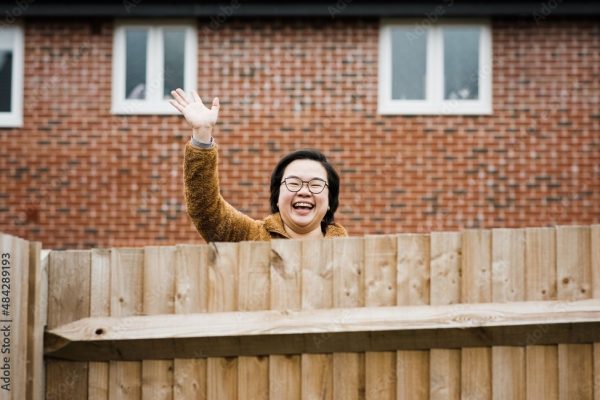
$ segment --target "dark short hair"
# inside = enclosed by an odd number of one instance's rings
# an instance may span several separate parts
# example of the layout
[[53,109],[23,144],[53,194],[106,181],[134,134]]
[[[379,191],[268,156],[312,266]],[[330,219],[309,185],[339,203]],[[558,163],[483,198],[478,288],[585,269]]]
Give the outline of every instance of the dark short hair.
[[334,215],[338,207],[339,201],[339,175],[323,154],[317,150],[309,149],[302,149],[288,154],[281,159],[276,166],[271,175],[270,196],[271,211],[274,213],[280,211],[277,204],[284,172],[287,166],[294,161],[305,159],[319,162],[324,168],[327,174],[329,209],[321,222],[321,228],[324,234],[328,225],[334,223]]

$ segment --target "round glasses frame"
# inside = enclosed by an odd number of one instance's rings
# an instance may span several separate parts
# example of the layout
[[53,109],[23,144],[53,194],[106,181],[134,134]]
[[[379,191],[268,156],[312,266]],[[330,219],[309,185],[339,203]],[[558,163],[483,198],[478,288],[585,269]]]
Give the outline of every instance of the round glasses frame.
[[[312,179],[308,181],[305,181],[297,177],[287,177],[280,183],[285,185],[288,191],[295,193],[300,191],[305,183],[308,190],[313,194],[319,194],[323,192],[323,191],[328,185],[323,179],[317,178]],[[315,182],[319,182],[318,183],[324,186],[320,186],[320,190],[312,189],[310,184]],[[297,189],[294,189],[293,186],[294,183],[299,185]],[[292,185],[292,187],[289,186]]]

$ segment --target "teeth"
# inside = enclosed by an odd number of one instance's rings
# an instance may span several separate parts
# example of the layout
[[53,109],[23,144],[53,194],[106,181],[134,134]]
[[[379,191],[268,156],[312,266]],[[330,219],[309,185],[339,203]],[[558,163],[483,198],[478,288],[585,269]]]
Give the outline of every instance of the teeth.
[[308,207],[312,208],[313,206],[313,205],[309,203],[299,202],[298,203],[294,203],[294,207]]

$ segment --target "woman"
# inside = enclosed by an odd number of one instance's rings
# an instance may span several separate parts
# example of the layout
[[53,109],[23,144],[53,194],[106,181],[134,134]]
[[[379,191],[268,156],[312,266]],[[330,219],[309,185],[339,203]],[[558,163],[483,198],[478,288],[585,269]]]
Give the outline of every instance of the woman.
[[266,240],[277,238],[292,238],[297,239],[347,236],[346,230],[334,221],[334,215],[338,206],[339,186],[339,178],[336,172],[320,152],[312,150],[302,150],[291,153],[280,160],[271,176],[271,194],[270,198],[272,214],[263,220],[255,220],[239,212],[224,200],[220,195],[217,169],[217,147],[212,136],[213,128],[218,119],[219,99],[215,98],[210,109],[204,106],[197,92],[193,92],[191,100],[181,88],[171,92],[173,98],[169,102],[181,112],[193,130],[192,140],[185,147],[184,168],[185,197],[188,212],[201,236],[208,242],[225,241]]

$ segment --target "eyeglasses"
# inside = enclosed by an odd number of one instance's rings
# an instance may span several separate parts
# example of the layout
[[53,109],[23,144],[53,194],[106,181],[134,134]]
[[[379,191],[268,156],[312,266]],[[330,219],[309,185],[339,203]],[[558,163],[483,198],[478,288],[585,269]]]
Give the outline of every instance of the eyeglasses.
[[284,179],[280,184],[285,184],[286,188],[291,192],[299,192],[305,183],[306,183],[309,191],[314,194],[318,194],[322,192],[328,185],[323,179],[318,178],[314,178],[308,181],[304,181],[297,177],[292,176]]

